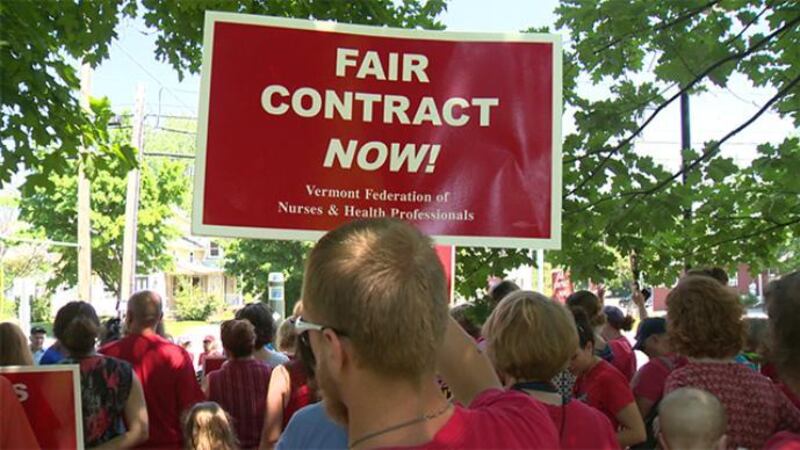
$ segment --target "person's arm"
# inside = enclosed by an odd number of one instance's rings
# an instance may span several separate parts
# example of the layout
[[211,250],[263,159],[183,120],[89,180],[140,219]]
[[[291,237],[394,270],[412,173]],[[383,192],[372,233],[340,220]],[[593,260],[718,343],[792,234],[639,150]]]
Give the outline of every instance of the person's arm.
[[140,382],[134,373],[132,379],[131,390],[124,408],[125,421],[127,425],[127,431],[123,434],[95,448],[98,449],[112,449],[131,448],[147,440],[149,435],[149,422],[147,410],[142,387]]
[[274,448],[280,437],[282,430],[283,417],[284,409],[288,402],[291,386],[290,376],[285,366],[281,365],[273,369],[270,379],[270,383],[266,400],[266,409],[264,425],[259,446],[259,450],[266,450]]
[[630,403],[616,414],[616,418],[621,426],[621,430],[617,432],[617,437],[621,448],[625,448],[645,441],[647,437],[644,423],[636,403]]
[[443,380],[450,388],[455,399],[465,406],[469,406],[480,393],[491,388],[501,389],[502,387],[494,368],[486,355],[479,350],[475,342],[458,324],[454,319],[450,318],[446,332],[444,342],[440,348],[437,357],[437,369]]
[[645,418],[649,415],[655,403],[651,400],[647,398],[640,396],[636,396],[636,405],[640,413],[641,417]]
[[197,403],[205,401],[206,397],[197,380],[192,362],[188,354],[184,349],[180,349],[182,357],[179,367],[175,367],[176,373],[175,381],[176,385],[178,408],[180,415]]
[[648,318],[648,313],[645,304],[646,301],[639,287],[638,283],[633,283],[631,287],[632,294],[632,302],[636,305],[638,312],[640,321]]

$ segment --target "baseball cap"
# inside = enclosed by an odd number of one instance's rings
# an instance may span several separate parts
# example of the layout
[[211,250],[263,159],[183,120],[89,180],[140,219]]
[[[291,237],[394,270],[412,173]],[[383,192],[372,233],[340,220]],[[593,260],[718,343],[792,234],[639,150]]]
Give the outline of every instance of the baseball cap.
[[615,306],[609,305],[605,305],[602,310],[606,317],[608,322],[612,324],[621,324],[625,319],[625,315],[621,309]]
[[39,326],[35,326],[31,328],[31,334],[46,334],[46,330],[43,327]]
[[212,335],[208,335],[204,337],[203,342],[213,342],[215,341],[215,337]]
[[646,340],[651,336],[666,333],[666,320],[662,317],[645,318],[640,324],[636,336],[636,343],[633,349],[643,351]]

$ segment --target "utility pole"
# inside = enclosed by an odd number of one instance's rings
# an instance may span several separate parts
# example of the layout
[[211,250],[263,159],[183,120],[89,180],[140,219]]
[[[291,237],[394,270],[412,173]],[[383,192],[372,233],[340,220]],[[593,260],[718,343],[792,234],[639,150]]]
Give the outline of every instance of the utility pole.
[[[120,297],[117,302],[117,310],[121,312],[121,308],[133,292],[136,272],[137,220],[139,199],[140,177],[140,171],[137,167],[128,172],[127,185],[125,219],[125,225],[123,237],[123,250],[122,269],[120,287]],[[144,113],[145,89],[143,83],[137,84],[132,134],[132,146],[136,148],[138,163],[143,164],[142,156],[144,148]]]
[[[687,187],[688,181],[686,151],[692,148],[691,140],[689,94],[685,92],[680,95],[681,121],[681,150],[682,184]],[[683,209],[683,221],[685,226],[691,225],[692,217],[692,206],[691,203]],[[690,257],[688,255],[684,263],[684,269],[688,271],[691,267]]]
[[[90,216],[91,212],[90,199],[90,183],[84,172],[83,163],[79,162],[77,211],[78,215],[78,293],[79,299],[91,303],[91,229]],[[91,90],[91,84],[92,68],[87,64],[83,64],[81,68],[80,79],[81,90],[80,95],[81,106],[88,112],[90,108],[89,101]]]
[[536,249],[537,255],[537,288],[538,292],[543,293],[544,291],[544,249]]

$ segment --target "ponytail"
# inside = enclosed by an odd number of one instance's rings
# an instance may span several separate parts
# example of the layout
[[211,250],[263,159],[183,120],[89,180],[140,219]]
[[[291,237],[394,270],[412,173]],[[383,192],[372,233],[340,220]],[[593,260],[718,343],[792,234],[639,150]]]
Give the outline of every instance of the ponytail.
[[622,323],[620,325],[620,329],[625,330],[623,331],[628,331],[632,330],[635,319],[630,315],[626,315]]
[[74,301],[68,303],[58,311],[54,322],[53,329],[55,335],[59,341],[67,350],[73,356],[83,356],[92,352],[96,338],[100,335],[101,326],[99,320],[93,307],[88,303],[80,301]]

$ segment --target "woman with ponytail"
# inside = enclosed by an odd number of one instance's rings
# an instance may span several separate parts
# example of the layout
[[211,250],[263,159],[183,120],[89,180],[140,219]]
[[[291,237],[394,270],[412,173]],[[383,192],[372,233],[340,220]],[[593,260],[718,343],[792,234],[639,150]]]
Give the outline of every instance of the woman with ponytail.
[[636,372],[637,367],[636,356],[633,348],[627,338],[623,335],[621,331],[630,331],[634,323],[634,318],[629,315],[625,315],[620,308],[613,306],[605,306],[602,310],[606,318],[605,324],[602,326],[601,335],[606,341],[613,355],[611,364],[619,370],[630,382]]
[[102,330],[100,322],[93,307],[88,302],[74,301],[68,303],[58,311],[54,322],[53,331],[68,354],[62,364],[76,364],[80,366],[84,443],[87,448],[102,448],[117,449],[134,447],[148,438],[148,417],[141,385],[128,362],[95,353],[95,343]]

